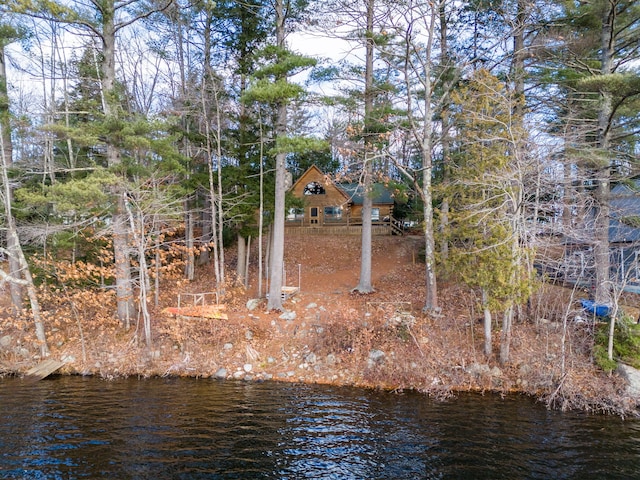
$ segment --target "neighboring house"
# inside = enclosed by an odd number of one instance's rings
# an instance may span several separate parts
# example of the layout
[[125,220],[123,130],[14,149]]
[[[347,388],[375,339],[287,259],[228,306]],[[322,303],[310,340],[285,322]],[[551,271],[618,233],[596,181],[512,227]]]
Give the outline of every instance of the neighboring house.
[[[613,187],[610,194],[611,217],[609,231],[611,278],[619,288],[629,292],[640,293],[640,179],[634,179],[631,183],[619,183]],[[559,276],[569,283],[576,283],[591,287],[594,280],[594,267],[593,248],[588,241],[578,241],[574,239],[565,241],[565,253],[559,272]]]
[[609,238],[611,253],[612,277],[628,291],[640,293],[640,267],[639,262],[640,258],[640,179],[635,179],[629,184],[617,184],[611,191],[611,217],[609,229]]
[[[297,231],[311,233],[332,233],[355,234],[361,232],[362,219],[363,189],[359,183],[335,183],[314,165],[307,170],[291,187],[290,191],[293,196],[304,201],[304,207],[299,209],[290,209],[286,217],[286,224],[287,230],[293,232]],[[392,216],[394,200],[390,191],[382,184],[374,184],[373,188],[372,227],[374,235],[393,234],[402,234],[402,230]]]

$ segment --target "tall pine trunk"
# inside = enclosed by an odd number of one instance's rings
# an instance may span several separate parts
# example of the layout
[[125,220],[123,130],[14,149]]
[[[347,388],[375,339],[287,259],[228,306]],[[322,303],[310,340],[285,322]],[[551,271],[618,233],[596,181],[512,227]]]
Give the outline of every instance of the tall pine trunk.
[[[596,214],[594,228],[595,239],[594,252],[596,284],[595,299],[597,303],[607,304],[611,303],[610,264],[609,227],[610,219],[610,203],[609,203],[611,167],[609,159],[609,141],[610,133],[609,126],[612,109],[612,102],[611,93],[602,90],[598,115],[597,147],[602,157],[602,168],[598,169],[599,174],[596,178],[595,200],[596,206]],[[600,74],[605,75],[613,74],[613,45],[615,14],[616,4],[612,2],[609,7],[603,9],[601,36],[601,65]]]
[[[115,211],[112,218],[114,258],[115,264],[117,315],[126,328],[130,328],[130,321],[134,314],[133,288],[131,278],[131,266],[128,225],[125,206],[125,187],[118,185],[114,194],[117,198]],[[115,0],[108,0],[100,4],[101,8],[102,29],[100,38],[102,42],[102,58],[100,66],[101,80],[101,95],[104,114],[107,120],[116,118],[119,107],[115,91],[116,83],[115,53],[116,45],[115,8]],[[110,134],[105,137],[108,167],[113,167],[121,164],[121,157],[119,148],[116,141]]]
[[[284,247],[285,204],[286,182],[286,153],[277,153],[275,160],[275,197],[273,217],[272,244],[270,259],[270,275],[269,296],[267,308],[271,310],[282,310],[282,300],[281,296],[283,283]],[[276,42],[278,47],[285,48],[285,31],[284,27],[285,15],[283,0],[276,0],[275,4],[276,16]],[[277,115],[275,133],[277,137],[285,137],[287,130],[287,109],[285,100],[281,100],[277,108]]]
[[200,238],[197,264],[201,266],[209,264],[210,260],[209,245],[212,240],[212,225],[211,216],[209,213],[207,207],[201,212],[202,234]]

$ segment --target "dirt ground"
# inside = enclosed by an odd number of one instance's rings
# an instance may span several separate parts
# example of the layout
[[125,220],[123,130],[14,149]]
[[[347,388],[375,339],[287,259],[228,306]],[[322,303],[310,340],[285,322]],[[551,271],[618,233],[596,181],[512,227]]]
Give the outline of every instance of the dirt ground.
[[[353,288],[357,286],[360,278],[361,250],[361,238],[356,236],[295,236],[287,239],[285,254],[285,283],[289,286],[300,287],[300,293],[294,302],[285,301],[284,309],[297,310],[304,304],[317,303],[335,310],[337,306],[349,309],[366,310],[367,304],[373,302],[411,302],[411,308],[420,310],[424,304],[424,264],[419,263],[418,254],[423,241],[421,237],[374,237],[372,241],[372,283],[375,290],[374,294],[364,295],[352,294]],[[257,297],[257,286],[254,275],[248,291]]]
[[[151,309],[152,346],[145,345],[142,318],[136,319],[128,331],[113,317],[115,306],[112,293],[54,291],[43,297],[43,308],[51,356],[66,362],[60,373],[100,376],[107,379],[122,376],[193,376],[255,381],[266,380],[350,385],[393,390],[414,389],[442,399],[458,391],[520,393],[534,396],[551,407],[631,415],[637,413],[637,399],[627,396],[625,382],[616,374],[605,374],[592,362],[593,326],[587,323],[563,322],[574,301],[565,289],[545,285],[519,313],[513,328],[510,363],[502,365],[497,361],[500,341],[500,325],[494,322],[494,354],[488,359],[483,352],[482,315],[477,310],[477,300],[470,290],[438,280],[439,302],[442,312],[436,316],[423,314],[425,287],[424,265],[418,258],[423,239],[419,236],[373,237],[372,280],[375,293],[365,295],[352,293],[360,277],[360,237],[288,236],[285,248],[286,285],[298,287],[300,291],[284,302],[284,312],[267,311],[264,299],[251,306],[249,301],[258,298],[256,250],[253,246],[249,288],[228,284],[223,299],[227,319],[180,318],[162,312],[165,307],[176,307],[178,294],[207,292],[215,289],[212,265],[198,267],[195,282],[180,280],[163,283],[161,304]],[[21,374],[40,360],[30,318],[0,317],[0,374]],[[236,260],[232,248],[226,254],[227,274],[231,277]]]

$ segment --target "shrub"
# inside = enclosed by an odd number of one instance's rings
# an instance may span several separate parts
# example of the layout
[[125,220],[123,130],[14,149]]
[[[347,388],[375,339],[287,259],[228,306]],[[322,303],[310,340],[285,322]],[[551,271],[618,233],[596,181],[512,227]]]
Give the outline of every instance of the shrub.
[[611,371],[617,367],[617,362],[621,361],[636,368],[640,368],[640,325],[636,324],[631,318],[624,316],[616,322],[614,333],[613,354],[614,360],[609,360],[607,351],[608,347],[608,334],[609,328],[608,324],[599,324],[596,328],[595,342],[593,353],[596,364],[605,371]]

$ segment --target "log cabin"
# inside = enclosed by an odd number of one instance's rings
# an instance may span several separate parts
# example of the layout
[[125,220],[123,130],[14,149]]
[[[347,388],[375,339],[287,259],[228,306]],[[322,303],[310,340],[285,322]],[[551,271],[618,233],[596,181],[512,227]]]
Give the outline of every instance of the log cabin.
[[[362,221],[362,210],[364,195],[362,186],[358,183],[336,183],[316,166],[312,165],[290,188],[291,195],[304,201],[304,208],[290,208],[286,216],[286,229],[288,233],[299,233],[356,235],[361,233]],[[390,190],[380,183],[375,183],[373,187],[372,228],[372,235],[380,235],[403,234],[402,226],[393,219],[394,199]]]

